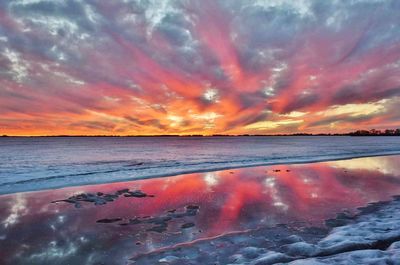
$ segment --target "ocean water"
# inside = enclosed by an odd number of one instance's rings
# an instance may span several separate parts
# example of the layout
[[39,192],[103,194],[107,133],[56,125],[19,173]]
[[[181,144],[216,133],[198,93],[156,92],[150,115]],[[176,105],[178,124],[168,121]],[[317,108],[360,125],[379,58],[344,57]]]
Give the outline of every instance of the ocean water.
[[251,166],[322,161],[377,155],[400,154],[400,137],[291,137],[286,137],[129,137],[94,137],[18,138],[10,137],[0,138],[0,194],[55,188],[88,184],[113,182],[181,174]]

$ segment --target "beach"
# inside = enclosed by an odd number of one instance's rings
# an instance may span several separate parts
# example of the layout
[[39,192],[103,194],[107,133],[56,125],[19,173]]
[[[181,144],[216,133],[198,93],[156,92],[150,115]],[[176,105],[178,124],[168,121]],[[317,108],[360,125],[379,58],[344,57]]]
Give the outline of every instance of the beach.
[[389,155],[309,163],[292,163],[201,172],[165,177],[159,177],[119,182],[88,185],[81,185],[52,189],[4,194],[0,196],[0,264],[228,264],[399,264],[400,218],[397,214],[400,208],[400,200],[395,196],[400,194],[400,155]]
[[400,0],[351,0],[345,1],[293,0],[126,0],[102,1],[0,0],[0,265],[347,265],[400,265]]

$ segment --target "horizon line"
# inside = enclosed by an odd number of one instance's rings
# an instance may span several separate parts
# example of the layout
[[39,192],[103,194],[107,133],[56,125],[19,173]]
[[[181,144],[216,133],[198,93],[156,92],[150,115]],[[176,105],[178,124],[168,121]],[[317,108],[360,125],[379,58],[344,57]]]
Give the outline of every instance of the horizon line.
[[293,133],[271,134],[209,134],[211,135],[203,134],[189,134],[185,135],[175,134],[166,134],[144,135],[106,135],[102,134],[98,135],[94,134],[94,135],[36,135],[14,135],[0,134],[0,137],[23,137],[27,138],[42,137],[255,137],[278,136],[399,136],[399,134],[385,134],[385,131],[377,133],[365,134],[357,134],[357,132],[370,132],[366,130],[358,130],[350,132],[342,133]]

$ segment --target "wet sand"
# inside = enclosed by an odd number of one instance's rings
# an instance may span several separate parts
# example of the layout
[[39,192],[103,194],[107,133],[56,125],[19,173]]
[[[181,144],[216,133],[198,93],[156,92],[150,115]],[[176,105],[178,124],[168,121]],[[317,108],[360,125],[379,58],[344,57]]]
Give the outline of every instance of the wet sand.
[[[326,247],[321,246],[325,239],[339,228],[355,224],[360,220],[373,219],[372,215],[383,209],[397,206],[397,200],[392,201],[392,196],[400,194],[400,156],[383,156],[317,163],[288,165],[267,166],[182,175],[170,177],[106,184],[82,186],[35,192],[19,193],[0,196],[0,264],[181,264],[272,264],[282,262],[293,262],[297,259],[322,259],[322,252]],[[378,204],[360,212],[359,208],[378,201],[390,201],[383,204]],[[393,232],[387,227],[380,231],[378,226],[371,234]],[[341,248],[337,252],[325,253],[325,256],[341,254]],[[390,216],[393,228],[393,217],[397,221],[397,216]]]

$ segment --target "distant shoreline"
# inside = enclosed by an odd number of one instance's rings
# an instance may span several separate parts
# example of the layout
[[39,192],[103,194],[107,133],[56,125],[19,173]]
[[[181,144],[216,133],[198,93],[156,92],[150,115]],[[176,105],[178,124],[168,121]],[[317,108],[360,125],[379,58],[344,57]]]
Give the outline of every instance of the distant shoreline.
[[91,138],[99,137],[120,138],[129,138],[136,137],[140,138],[147,137],[180,137],[184,138],[197,137],[202,137],[206,138],[211,137],[286,137],[291,136],[295,137],[302,136],[308,136],[312,137],[319,136],[327,136],[325,137],[334,136],[343,136],[362,137],[375,136],[379,137],[386,136],[400,136],[400,134],[392,134],[388,135],[384,134],[374,134],[360,135],[349,133],[343,134],[277,134],[255,135],[251,134],[233,135],[222,135],[218,134],[214,135],[36,135],[38,136],[32,135],[33,136],[25,135],[27,136],[21,135],[4,135],[0,136],[0,138],[68,138],[80,138],[84,137]]
[[185,135],[173,134],[144,135],[81,135],[24,135],[9,135],[0,133],[0,137],[259,137],[286,136],[400,136],[400,128],[396,129],[392,129],[378,130],[374,129],[368,130],[360,130],[344,133],[295,133],[267,134],[212,134],[208,135],[198,134],[189,134]]

